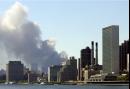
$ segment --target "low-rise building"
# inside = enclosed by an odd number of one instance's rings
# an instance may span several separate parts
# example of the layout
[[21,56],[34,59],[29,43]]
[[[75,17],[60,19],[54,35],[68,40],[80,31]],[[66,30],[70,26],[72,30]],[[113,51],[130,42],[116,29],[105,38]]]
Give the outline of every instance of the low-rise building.
[[89,81],[98,82],[103,81],[104,80],[104,76],[103,76],[100,74],[95,74],[97,75],[92,75],[89,80]]

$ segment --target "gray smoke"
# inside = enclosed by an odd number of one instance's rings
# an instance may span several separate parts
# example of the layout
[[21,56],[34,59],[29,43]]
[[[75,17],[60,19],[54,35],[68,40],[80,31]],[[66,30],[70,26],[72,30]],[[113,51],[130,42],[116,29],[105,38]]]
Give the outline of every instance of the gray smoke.
[[9,56],[19,59],[21,59],[28,64],[37,64],[40,66],[45,68],[45,70],[46,70],[48,66],[52,65],[59,64],[67,59],[67,56],[65,52],[58,53],[55,49],[55,41],[53,40],[47,40],[43,41],[40,36],[41,34],[39,25],[33,22],[28,20],[27,17],[27,10],[24,6],[17,2],[10,8],[10,9],[6,11],[4,15],[0,17],[0,48],[4,48]]

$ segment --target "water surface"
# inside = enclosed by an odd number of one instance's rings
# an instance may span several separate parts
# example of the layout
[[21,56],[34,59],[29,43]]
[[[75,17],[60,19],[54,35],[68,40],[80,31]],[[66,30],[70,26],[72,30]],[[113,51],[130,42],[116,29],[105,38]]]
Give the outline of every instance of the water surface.
[[108,86],[104,85],[106,86],[102,85],[40,85],[36,84],[30,85],[20,85],[16,84],[18,85],[13,84],[15,85],[10,85],[0,84],[0,89],[129,89],[129,86],[109,86],[111,85]]

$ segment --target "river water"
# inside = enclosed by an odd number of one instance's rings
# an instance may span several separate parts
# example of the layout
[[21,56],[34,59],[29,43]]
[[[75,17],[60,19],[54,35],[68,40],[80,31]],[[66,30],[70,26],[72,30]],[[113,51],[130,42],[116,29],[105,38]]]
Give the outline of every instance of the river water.
[[124,86],[112,86],[108,85],[110,86],[102,85],[35,85],[37,84],[29,85],[19,85],[13,84],[15,85],[10,85],[0,84],[0,89],[129,89],[129,86],[125,85],[127,86],[122,85]]

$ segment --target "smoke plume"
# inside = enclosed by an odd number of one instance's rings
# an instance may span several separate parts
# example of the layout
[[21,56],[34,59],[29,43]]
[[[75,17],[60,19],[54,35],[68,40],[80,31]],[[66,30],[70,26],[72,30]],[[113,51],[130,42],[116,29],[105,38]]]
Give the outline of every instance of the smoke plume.
[[67,56],[64,52],[58,53],[55,49],[55,41],[53,40],[47,40],[43,41],[40,36],[41,35],[40,28],[38,25],[39,24],[34,23],[34,22],[27,19],[27,8],[20,4],[21,3],[16,2],[13,6],[6,11],[4,15],[0,17],[0,48],[4,48],[9,56],[19,59],[21,59],[28,64],[38,64],[38,65],[47,69],[48,66],[52,65],[59,64],[64,61],[67,57]]

